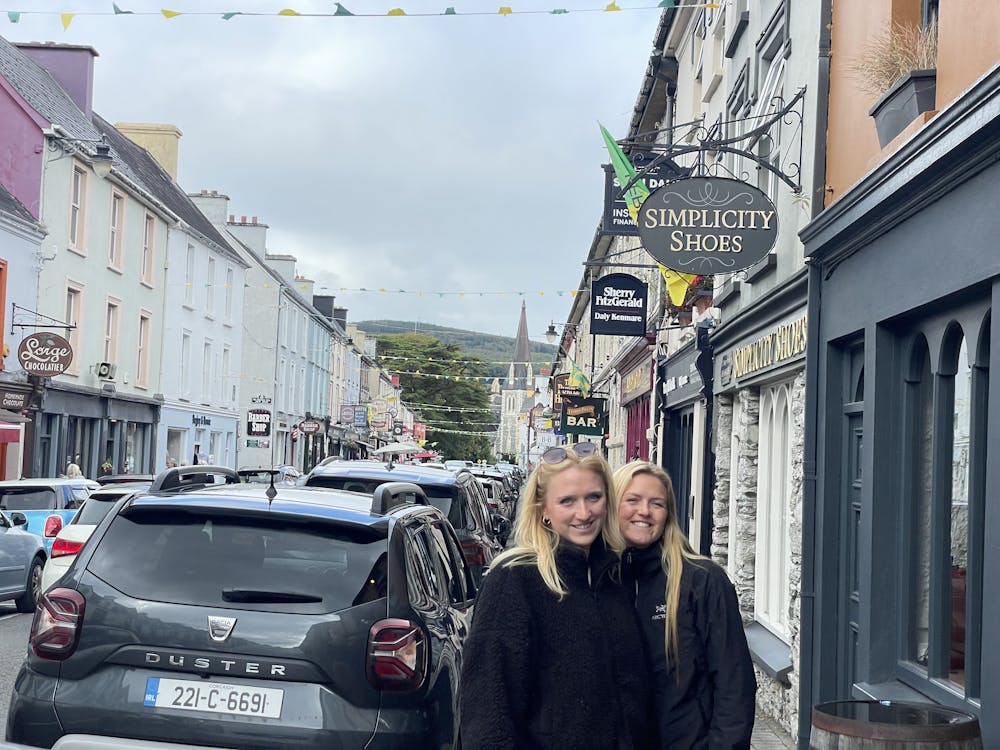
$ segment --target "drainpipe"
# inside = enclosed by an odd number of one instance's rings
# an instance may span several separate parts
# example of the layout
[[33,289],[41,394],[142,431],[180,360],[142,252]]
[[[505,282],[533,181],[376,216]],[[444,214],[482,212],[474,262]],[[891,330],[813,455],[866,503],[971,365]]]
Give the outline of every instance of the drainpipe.
[[[817,458],[819,443],[819,364],[822,269],[818,264],[810,264],[808,277],[806,382],[805,439],[803,462],[802,555],[800,605],[800,633],[798,731],[797,744],[799,750],[809,750],[812,708],[818,691],[818,680],[814,668],[814,655],[817,651],[815,628],[819,620],[816,616],[816,591],[820,582],[815,580],[817,568],[816,534],[818,493]],[[826,185],[827,132],[829,121],[830,67],[831,54],[832,0],[823,0],[820,11],[820,33],[818,53],[817,98],[811,213],[813,219],[825,209]]]

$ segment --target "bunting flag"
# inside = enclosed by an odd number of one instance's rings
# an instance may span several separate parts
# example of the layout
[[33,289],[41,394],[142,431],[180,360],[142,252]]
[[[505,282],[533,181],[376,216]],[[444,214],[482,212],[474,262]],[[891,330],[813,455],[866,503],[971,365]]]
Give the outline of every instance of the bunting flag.
[[588,396],[591,386],[590,380],[569,355],[565,355],[570,367],[569,376],[567,380],[568,385],[574,387],[579,387],[583,396]]
[[392,8],[385,12],[354,12],[338,2],[334,3],[336,9],[332,12],[301,12],[288,8],[270,12],[221,10],[176,11],[167,9],[156,11],[141,11],[125,10],[116,3],[111,3],[111,11],[86,11],[75,13],[52,11],[6,11],[9,23],[18,23],[23,15],[58,15],[65,31],[76,16],[159,15],[170,20],[182,15],[195,16],[215,16],[227,21],[238,15],[253,16],[287,16],[318,18],[349,17],[407,17],[482,16],[487,15],[500,16],[523,15],[565,15],[571,13],[608,13],[628,11],[647,11],[668,8],[720,8],[722,3],[674,0],[662,0],[657,4],[648,4],[632,6],[621,6],[614,0],[605,5],[571,10],[564,8],[542,9],[518,9],[510,5],[496,6],[497,10],[458,11],[455,6],[448,6],[439,11],[408,11],[401,7]]
[[[630,185],[624,196],[632,222],[638,224],[638,212],[640,207],[650,194],[643,179],[637,179],[637,172],[618,144],[608,131],[601,125],[601,133],[610,156],[613,169],[621,186]],[[686,298],[687,290],[695,275],[680,273],[659,264],[658,265],[667,287],[668,295],[673,305],[677,307],[682,306]]]

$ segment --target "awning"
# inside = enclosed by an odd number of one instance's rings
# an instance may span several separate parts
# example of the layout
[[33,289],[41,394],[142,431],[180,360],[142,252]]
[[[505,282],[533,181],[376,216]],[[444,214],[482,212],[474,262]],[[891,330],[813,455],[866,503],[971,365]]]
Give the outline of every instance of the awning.
[[0,422],[5,422],[11,424],[22,424],[31,422],[31,419],[11,411],[4,409],[0,409]]
[[21,428],[17,425],[15,425],[0,423],[0,443],[18,443],[21,439]]

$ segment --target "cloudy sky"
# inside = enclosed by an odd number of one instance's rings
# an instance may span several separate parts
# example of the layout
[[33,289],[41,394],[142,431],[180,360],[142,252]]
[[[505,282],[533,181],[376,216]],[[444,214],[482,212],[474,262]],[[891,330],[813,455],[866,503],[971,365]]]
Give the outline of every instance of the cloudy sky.
[[[336,3],[316,0],[118,0],[118,8],[157,15],[82,15],[87,12],[112,12],[111,0],[36,0],[22,5],[34,11],[79,12],[64,32],[59,15],[22,14],[16,25],[0,15],[0,33],[12,41],[50,41],[91,45],[96,48],[95,109],[109,121],[174,123],[181,129],[179,182],[186,190],[215,189],[230,195],[230,214],[255,216],[269,225],[270,251],[296,255],[300,271],[348,307],[351,320],[394,317],[514,336],[522,300],[526,302],[530,336],[541,341],[549,320],[564,321],[602,209],[604,152],[597,121],[619,138],[625,136],[659,17],[655,0],[618,0],[623,12],[587,12],[605,7],[607,0],[504,0],[516,13],[499,17],[497,0],[348,0],[345,8],[375,17],[332,18],[239,16],[223,21],[226,11],[332,13]],[[458,13],[487,12],[480,16],[391,17],[383,15],[396,6],[410,13],[440,13],[451,3]],[[218,13],[164,18],[162,9]],[[406,289],[410,294],[344,291],[340,289]],[[570,10],[558,15],[521,11]]]

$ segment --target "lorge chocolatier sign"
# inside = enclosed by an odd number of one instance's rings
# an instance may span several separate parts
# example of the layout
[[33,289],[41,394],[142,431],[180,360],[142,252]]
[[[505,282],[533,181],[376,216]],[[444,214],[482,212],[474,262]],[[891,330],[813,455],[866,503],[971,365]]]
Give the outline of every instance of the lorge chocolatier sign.
[[27,374],[39,377],[52,377],[61,374],[67,370],[73,358],[73,350],[69,342],[61,336],[50,332],[37,332],[26,337],[22,340],[18,348],[18,363]]
[[778,219],[775,207],[764,193],[747,183],[727,178],[695,177],[676,181],[653,192],[640,206],[638,220],[639,231],[645,248],[659,263],[675,271],[705,275],[732,272],[750,267],[764,258],[775,244],[778,231]]

